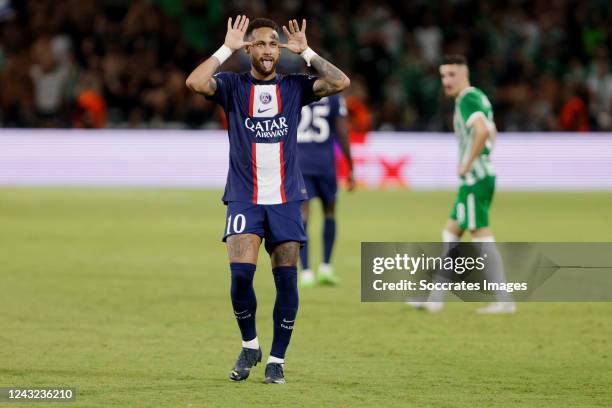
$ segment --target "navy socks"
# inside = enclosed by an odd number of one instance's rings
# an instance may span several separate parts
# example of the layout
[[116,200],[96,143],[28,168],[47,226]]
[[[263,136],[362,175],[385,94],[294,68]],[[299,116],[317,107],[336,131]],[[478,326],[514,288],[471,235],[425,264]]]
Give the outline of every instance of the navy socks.
[[[283,359],[290,340],[297,313],[299,300],[297,285],[297,267],[282,266],[273,269],[274,280],[277,292],[273,315],[274,325],[272,346],[270,355],[277,358]],[[248,263],[231,263],[231,298],[235,316],[240,329],[243,341],[249,341],[257,337],[255,320],[257,304],[253,284],[256,265]]]
[[336,222],[335,218],[325,218],[323,232],[324,249],[324,253],[323,262],[329,265],[331,258],[336,235]]
[[284,359],[287,347],[288,347],[297,313],[299,300],[297,285],[297,267],[284,266],[273,268],[273,274],[277,292],[273,315],[274,324],[273,339],[270,355],[277,358]]
[[[323,229],[323,263],[330,264],[331,258],[336,236],[336,222],[335,218],[325,218]],[[300,250],[300,258],[303,270],[309,269],[308,254],[308,242],[306,242]],[[305,222],[304,224],[305,231],[307,226]]]
[[237,322],[240,329],[243,341],[248,341],[257,337],[255,319],[257,303],[253,285],[253,280],[256,268],[256,264],[246,263],[230,263],[231,275],[231,289],[230,291],[232,304]]

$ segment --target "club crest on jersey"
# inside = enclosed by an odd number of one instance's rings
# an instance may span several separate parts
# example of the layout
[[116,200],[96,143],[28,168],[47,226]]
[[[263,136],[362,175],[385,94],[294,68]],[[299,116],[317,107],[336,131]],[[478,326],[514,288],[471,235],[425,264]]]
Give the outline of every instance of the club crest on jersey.
[[260,100],[264,105],[269,104],[272,98],[270,93],[266,92],[262,92],[260,95]]
[[249,106],[249,116],[253,118],[270,118],[274,117],[282,112],[282,104],[280,94],[280,88],[278,84],[265,84],[267,85],[252,84],[250,89]]

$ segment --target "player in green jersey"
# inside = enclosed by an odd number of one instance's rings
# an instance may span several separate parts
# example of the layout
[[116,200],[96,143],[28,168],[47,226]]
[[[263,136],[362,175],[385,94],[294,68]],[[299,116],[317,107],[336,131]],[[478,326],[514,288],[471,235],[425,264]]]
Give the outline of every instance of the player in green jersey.
[[489,224],[489,208],[493,197],[495,185],[495,173],[489,158],[495,142],[496,132],[491,103],[483,92],[477,88],[470,86],[468,75],[468,68],[464,58],[460,56],[450,56],[445,59],[439,68],[445,94],[455,99],[455,108],[453,122],[454,129],[459,145],[459,161],[458,174],[460,182],[459,192],[449,220],[444,230],[459,239],[465,230],[471,231],[473,239],[489,238],[493,237]]
[[[501,257],[494,243],[494,237],[489,224],[489,211],[495,191],[495,172],[490,160],[497,133],[493,117],[492,105],[484,93],[479,89],[470,85],[468,68],[466,58],[460,55],[452,55],[444,58],[439,69],[444,92],[447,96],[455,99],[455,106],[453,124],[459,145],[459,163],[458,168],[459,190],[448,221],[442,233],[442,238],[445,243],[445,253],[453,243],[459,242],[464,232],[469,229],[473,242],[484,242],[483,247],[493,259],[487,271],[487,280],[505,281]],[[510,295],[504,292],[496,293],[496,302],[478,311],[482,313],[513,313],[517,309]],[[413,306],[422,307],[434,312],[442,308],[442,300],[444,292],[432,292],[427,302],[412,302]]]

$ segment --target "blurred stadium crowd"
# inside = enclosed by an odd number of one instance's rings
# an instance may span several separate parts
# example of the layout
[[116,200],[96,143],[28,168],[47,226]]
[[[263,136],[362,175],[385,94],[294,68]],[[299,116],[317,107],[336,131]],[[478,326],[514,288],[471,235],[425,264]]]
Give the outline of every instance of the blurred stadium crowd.
[[[436,65],[444,53],[462,53],[468,55],[474,84],[488,93],[493,103],[499,128],[506,131],[565,130],[569,131],[612,130],[612,73],[610,69],[612,44],[612,3],[608,0],[464,0],[364,1],[231,0],[0,0],[0,124],[4,127],[52,127],[217,128],[224,119],[216,106],[188,91],[183,83],[188,72],[223,43],[227,17],[239,14],[270,17],[282,25],[291,17],[309,18],[307,35],[310,45],[351,75],[352,85],[346,94],[352,130],[409,130],[437,131],[450,130],[450,102],[443,99]],[[279,71],[302,70],[302,60],[284,53]],[[247,69],[247,57],[237,55],[228,61],[229,69]]]

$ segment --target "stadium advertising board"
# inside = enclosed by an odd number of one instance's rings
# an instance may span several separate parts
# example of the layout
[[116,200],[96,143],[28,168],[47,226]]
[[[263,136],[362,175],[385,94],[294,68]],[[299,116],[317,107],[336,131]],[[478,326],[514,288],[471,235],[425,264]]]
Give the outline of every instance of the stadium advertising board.
[[[227,135],[224,131],[125,130],[3,130],[0,134],[0,185],[143,186],[166,187],[221,188],[225,185],[228,163]],[[493,154],[493,161],[498,173],[498,190],[569,190],[612,190],[612,134],[532,133],[528,134],[506,133],[498,135],[498,142]],[[359,184],[369,188],[405,188],[417,190],[453,190],[457,183],[456,176],[457,150],[455,138],[451,134],[427,133],[373,132],[363,142],[352,144],[356,178]],[[339,162],[339,174],[342,179],[342,161]]]

